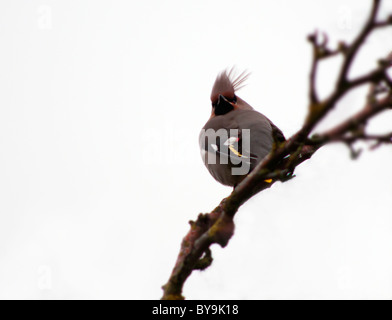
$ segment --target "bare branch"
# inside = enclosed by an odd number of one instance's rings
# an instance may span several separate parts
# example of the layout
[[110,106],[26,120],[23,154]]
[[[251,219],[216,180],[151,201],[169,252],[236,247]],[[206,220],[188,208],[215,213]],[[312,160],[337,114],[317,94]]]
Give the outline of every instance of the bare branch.
[[314,104],[319,102],[318,96],[316,90],[316,77],[318,64],[319,60],[318,55],[317,32],[317,31],[313,34],[308,36],[308,40],[312,43],[313,47],[313,52],[311,69],[310,76],[310,90],[309,94],[311,103]]
[[373,3],[370,15],[367,21],[362,30],[346,52],[344,61],[338,79],[337,83],[337,87],[343,87],[348,80],[347,78],[349,69],[353,61],[361,46],[364,42],[367,37],[376,26],[376,19],[380,4],[381,0],[373,0]]
[[392,25],[392,15],[391,15],[384,21],[376,22],[375,24],[375,28],[381,28],[385,27],[389,25]]

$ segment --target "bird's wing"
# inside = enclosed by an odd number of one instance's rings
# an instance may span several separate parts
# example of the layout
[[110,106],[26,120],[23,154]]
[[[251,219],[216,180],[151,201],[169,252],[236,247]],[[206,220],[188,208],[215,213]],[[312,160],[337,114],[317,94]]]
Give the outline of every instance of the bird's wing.
[[[206,151],[213,152],[236,159],[250,159],[254,166],[267,155],[271,151],[273,142],[272,133],[272,127],[270,121],[262,114],[254,110],[239,110],[237,109],[225,115],[212,118],[207,123],[204,128],[206,130],[211,129],[215,131],[222,130],[226,130],[227,134],[225,141],[214,143],[208,143],[206,139],[204,145]],[[230,129],[237,129],[238,135],[234,136],[230,136]],[[250,130],[250,137],[245,137],[246,130]],[[238,138],[238,141],[232,140],[230,144],[227,140],[232,138]],[[227,143],[228,148],[221,148],[222,143]],[[230,150],[225,152],[226,149]]]
[[254,110],[241,110],[236,117],[236,120],[239,127],[243,132],[245,128],[250,130],[250,150],[244,150],[250,154],[257,159],[254,164],[254,166],[266,156],[270,153],[271,149],[272,149],[273,139],[272,133],[273,129],[269,120],[265,116],[258,112]]

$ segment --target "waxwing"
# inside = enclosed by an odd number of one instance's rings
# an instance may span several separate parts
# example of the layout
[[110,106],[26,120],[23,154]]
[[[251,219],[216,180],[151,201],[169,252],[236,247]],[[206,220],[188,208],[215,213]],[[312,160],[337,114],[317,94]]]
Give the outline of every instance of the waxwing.
[[267,117],[255,110],[246,102],[235,94],[242,86],[249,75],[244,72],[235,78],[233,70],[225,71],[218,75],[212,89],[211,95],[212,109],[211,116],[201,131],[199,138],[201,153],[204,162],[211,175],[221,184],[234,187],[244,179],[256,166],[260,162],[269,154],[274,144],[285,141],[284,135]]

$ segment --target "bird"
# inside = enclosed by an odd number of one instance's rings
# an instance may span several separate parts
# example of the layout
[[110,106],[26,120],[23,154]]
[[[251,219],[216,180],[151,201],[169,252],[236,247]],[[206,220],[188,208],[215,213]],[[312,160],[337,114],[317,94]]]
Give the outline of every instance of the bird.
[[[225,186],[236,187],[271,151],[275,143],[283,143],[286,139],[281,130],[270,120],[251,106],[237,95],[237,91],[243,87],[250,74],[245,71],[236,76],[235,68],[230,70],[224,70],[217,75],[210,96],[212,108],[210,117],[202,129],[199,136],[199,145],[203,162],[214,179]],[[264,181],[271,183],[272,179]]]

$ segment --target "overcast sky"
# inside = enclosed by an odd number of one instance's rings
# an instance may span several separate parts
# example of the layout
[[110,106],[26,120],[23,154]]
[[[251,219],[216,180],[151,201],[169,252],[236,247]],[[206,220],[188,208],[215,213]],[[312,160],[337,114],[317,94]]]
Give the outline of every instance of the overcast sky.
[[[1,0],[0,8],[0,298],[49,299],[159,299],[176,259],[182,238],[188,230],[188,222],[202,212],[210,212],[232,190],[219,184],[210,176],[199,155],[198,133],[210,115],[209,95],[217,73],[232,66],[252,72],[248,85],[237,94],[267,116],[289,136],[301,128],[307,109],[307,85],[311,52],[305,37],[316,29],[329,33],[331,46],[341,39],[350,40],[362,25],[369,10],[369,1],[342,0],[258,1],[121,1],[87,0],[73,1]],[[285,184],[278,183],[255,197],[242,207],[235,218],[236,232],[226,249],[213,245],[214,264],[206,271],[194,273],[185,285],[184,294],[188,299],[297,299],[392,298],[392,148],[385,146],[371,153],[365,144],[362,158],[352,162],[347,147],[336,145],[326,147],[297,169],[296,178]],[[392,28],[376,32],[368,41],[350,73],[357,76],[375,66],[375,62],[392,50],[392,32]],[[317,130],[328,129],[363,106],[365,88],[348,95]],[[328,94],[334,84],[339,58],[321,66],[318,87],[322,95]],[[391,131],[392,116],[390,112],[376,118],[368,129],[377,133]],[[392,12],[392,0],[385,0],[379,18]]]

